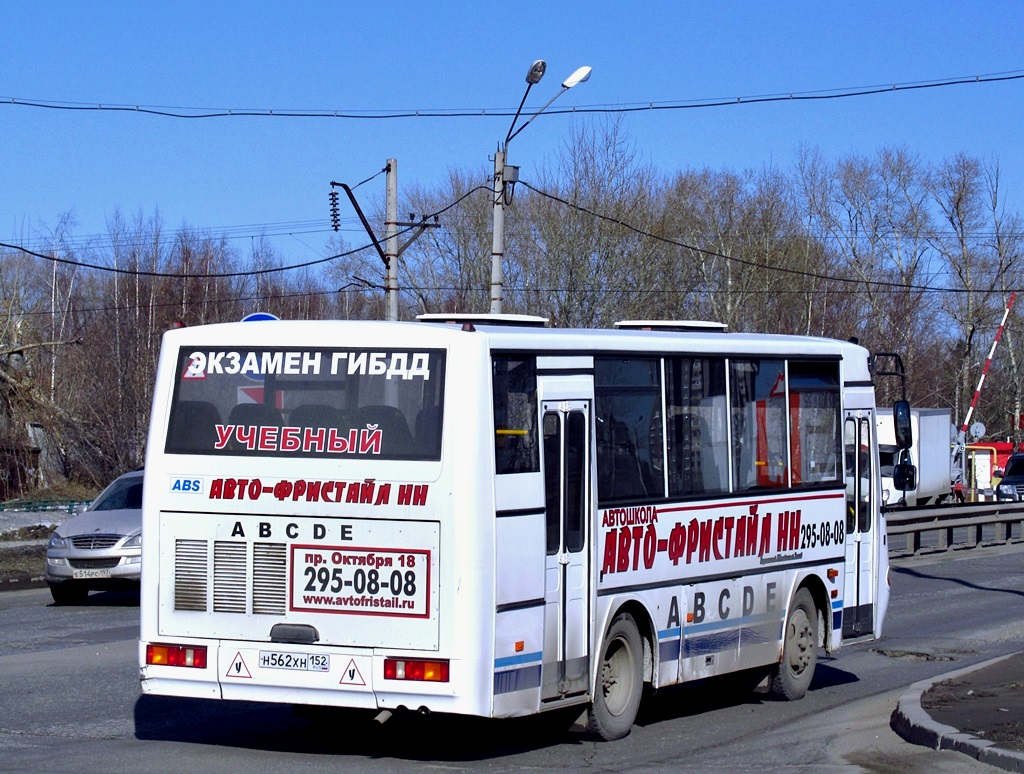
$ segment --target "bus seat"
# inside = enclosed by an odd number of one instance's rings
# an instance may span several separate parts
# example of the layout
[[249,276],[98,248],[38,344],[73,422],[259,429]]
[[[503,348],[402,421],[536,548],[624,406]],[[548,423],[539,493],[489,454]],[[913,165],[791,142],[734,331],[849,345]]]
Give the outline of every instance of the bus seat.
[[235,406],[231,411],[229,417],[229,424],[248,426],[252,425],[259,426],[282,426],[282,416],[277,409],[263,404],[243,403]]
[[415,435],[418,440],[423,441],[436,438],[440,432],[441,420],[441,406],[430,405],[423,408],[418,412],[415,424]]
[[382,452],[388,454],[400,454],[412,451],[413,439],[404,415],[398,408],[386,405],[368,405],[359,407],[355,412],[352,425],[357,429],[361,429],[369,425],[376,426],[381,430],[382,436],[381,440]]
[[290,412],[288,423],[291,426],[318,428],[329,428],[348,429],[350,423],[344,411],[329,405],[321,404],[302,404]]
[[206,451],[213,450],[217,438],[216,425],[220,424],[221,418],[218,410],[212,403],[204,401],[180,401],[175,408],[172,423],[169,428],[167,443],[168,451],[172,453]]
[[598,441],[603,450],[598,453],[599,464],[604,460],[605,465],[599,465],[599,498],[620,499],[644,497],[648,494],[638,456],[636,439],[624,422],[610,416],[603,423],[604,431]]
[[434,455],[440,452],[440,441],[442,410],[440,406],[430,405],[423,408],[418,412],[415,423],[415,436],[417,448],[420,453]]

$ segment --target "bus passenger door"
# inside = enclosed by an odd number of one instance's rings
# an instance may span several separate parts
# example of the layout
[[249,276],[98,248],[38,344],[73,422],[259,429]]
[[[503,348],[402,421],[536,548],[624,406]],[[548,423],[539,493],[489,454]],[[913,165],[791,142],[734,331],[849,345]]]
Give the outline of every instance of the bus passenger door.
[[543,463],[545,482],[547,545],[545,581],[545,622],[542,676],[542,701],[554,701],[587,692],[589,682],[590,554],[588,516],[591,508],[590,453],[590,402],[585,400],[542,401]]
[[876,558],[873,548],[878,526],[874,520],[875,491],[874,456],[872,452],[871,434],[874,430],[873,411],[863,410],[848,413],[844,421],[844,445],[846,500],[845,598],[843,605],[843,638],[855,638],[870,634],[874,628],[875,586],[872,581],[875,575],[874,563]]

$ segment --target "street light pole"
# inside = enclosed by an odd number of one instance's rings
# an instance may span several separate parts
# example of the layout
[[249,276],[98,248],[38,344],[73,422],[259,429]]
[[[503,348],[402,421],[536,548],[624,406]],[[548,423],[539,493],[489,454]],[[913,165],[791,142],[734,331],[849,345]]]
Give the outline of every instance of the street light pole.
[[493,314],[501,314],[503,307],[503,260],[505,248],[504,225],[504,209],[510,201],[505,186],[517,182],[518,167],[506,166],[508,146],[511,140],[567,90],[589,79],[592,68],[588,66],[577,68],[561,85],[561,90],[516,130],[515,125],[518,120],[524,104],[532,86],[540,81],[546,71],[546,63],[542,60],[536,60],[531,66],[526,76],[527,88],[510,126],[504,142],[495,152],[494,163],[492,254],[492,269],[490,311]]

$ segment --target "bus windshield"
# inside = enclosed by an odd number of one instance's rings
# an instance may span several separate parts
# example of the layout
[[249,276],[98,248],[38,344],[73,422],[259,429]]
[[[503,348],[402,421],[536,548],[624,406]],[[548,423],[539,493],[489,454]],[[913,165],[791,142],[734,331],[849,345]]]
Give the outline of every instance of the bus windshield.
[[272,457],[315,457],[396,460],[440,460],[445,361],[445,350],[310,348],[183,347],[178,351],[176,377],[164,453]]

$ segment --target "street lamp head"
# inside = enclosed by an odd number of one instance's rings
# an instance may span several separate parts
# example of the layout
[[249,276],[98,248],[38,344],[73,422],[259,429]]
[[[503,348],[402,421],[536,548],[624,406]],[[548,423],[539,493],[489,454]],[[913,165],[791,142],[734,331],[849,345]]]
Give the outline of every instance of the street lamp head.
[[546,62],[543,60],[535,60],[528,70],[526,77],[526,81],[530,86],[534,85],[540,81],[546,72]]
[[588,80],[593,69],[589,66],[582,66],[573,72],[562,84],[562,89],[569,89],[580,83]]

